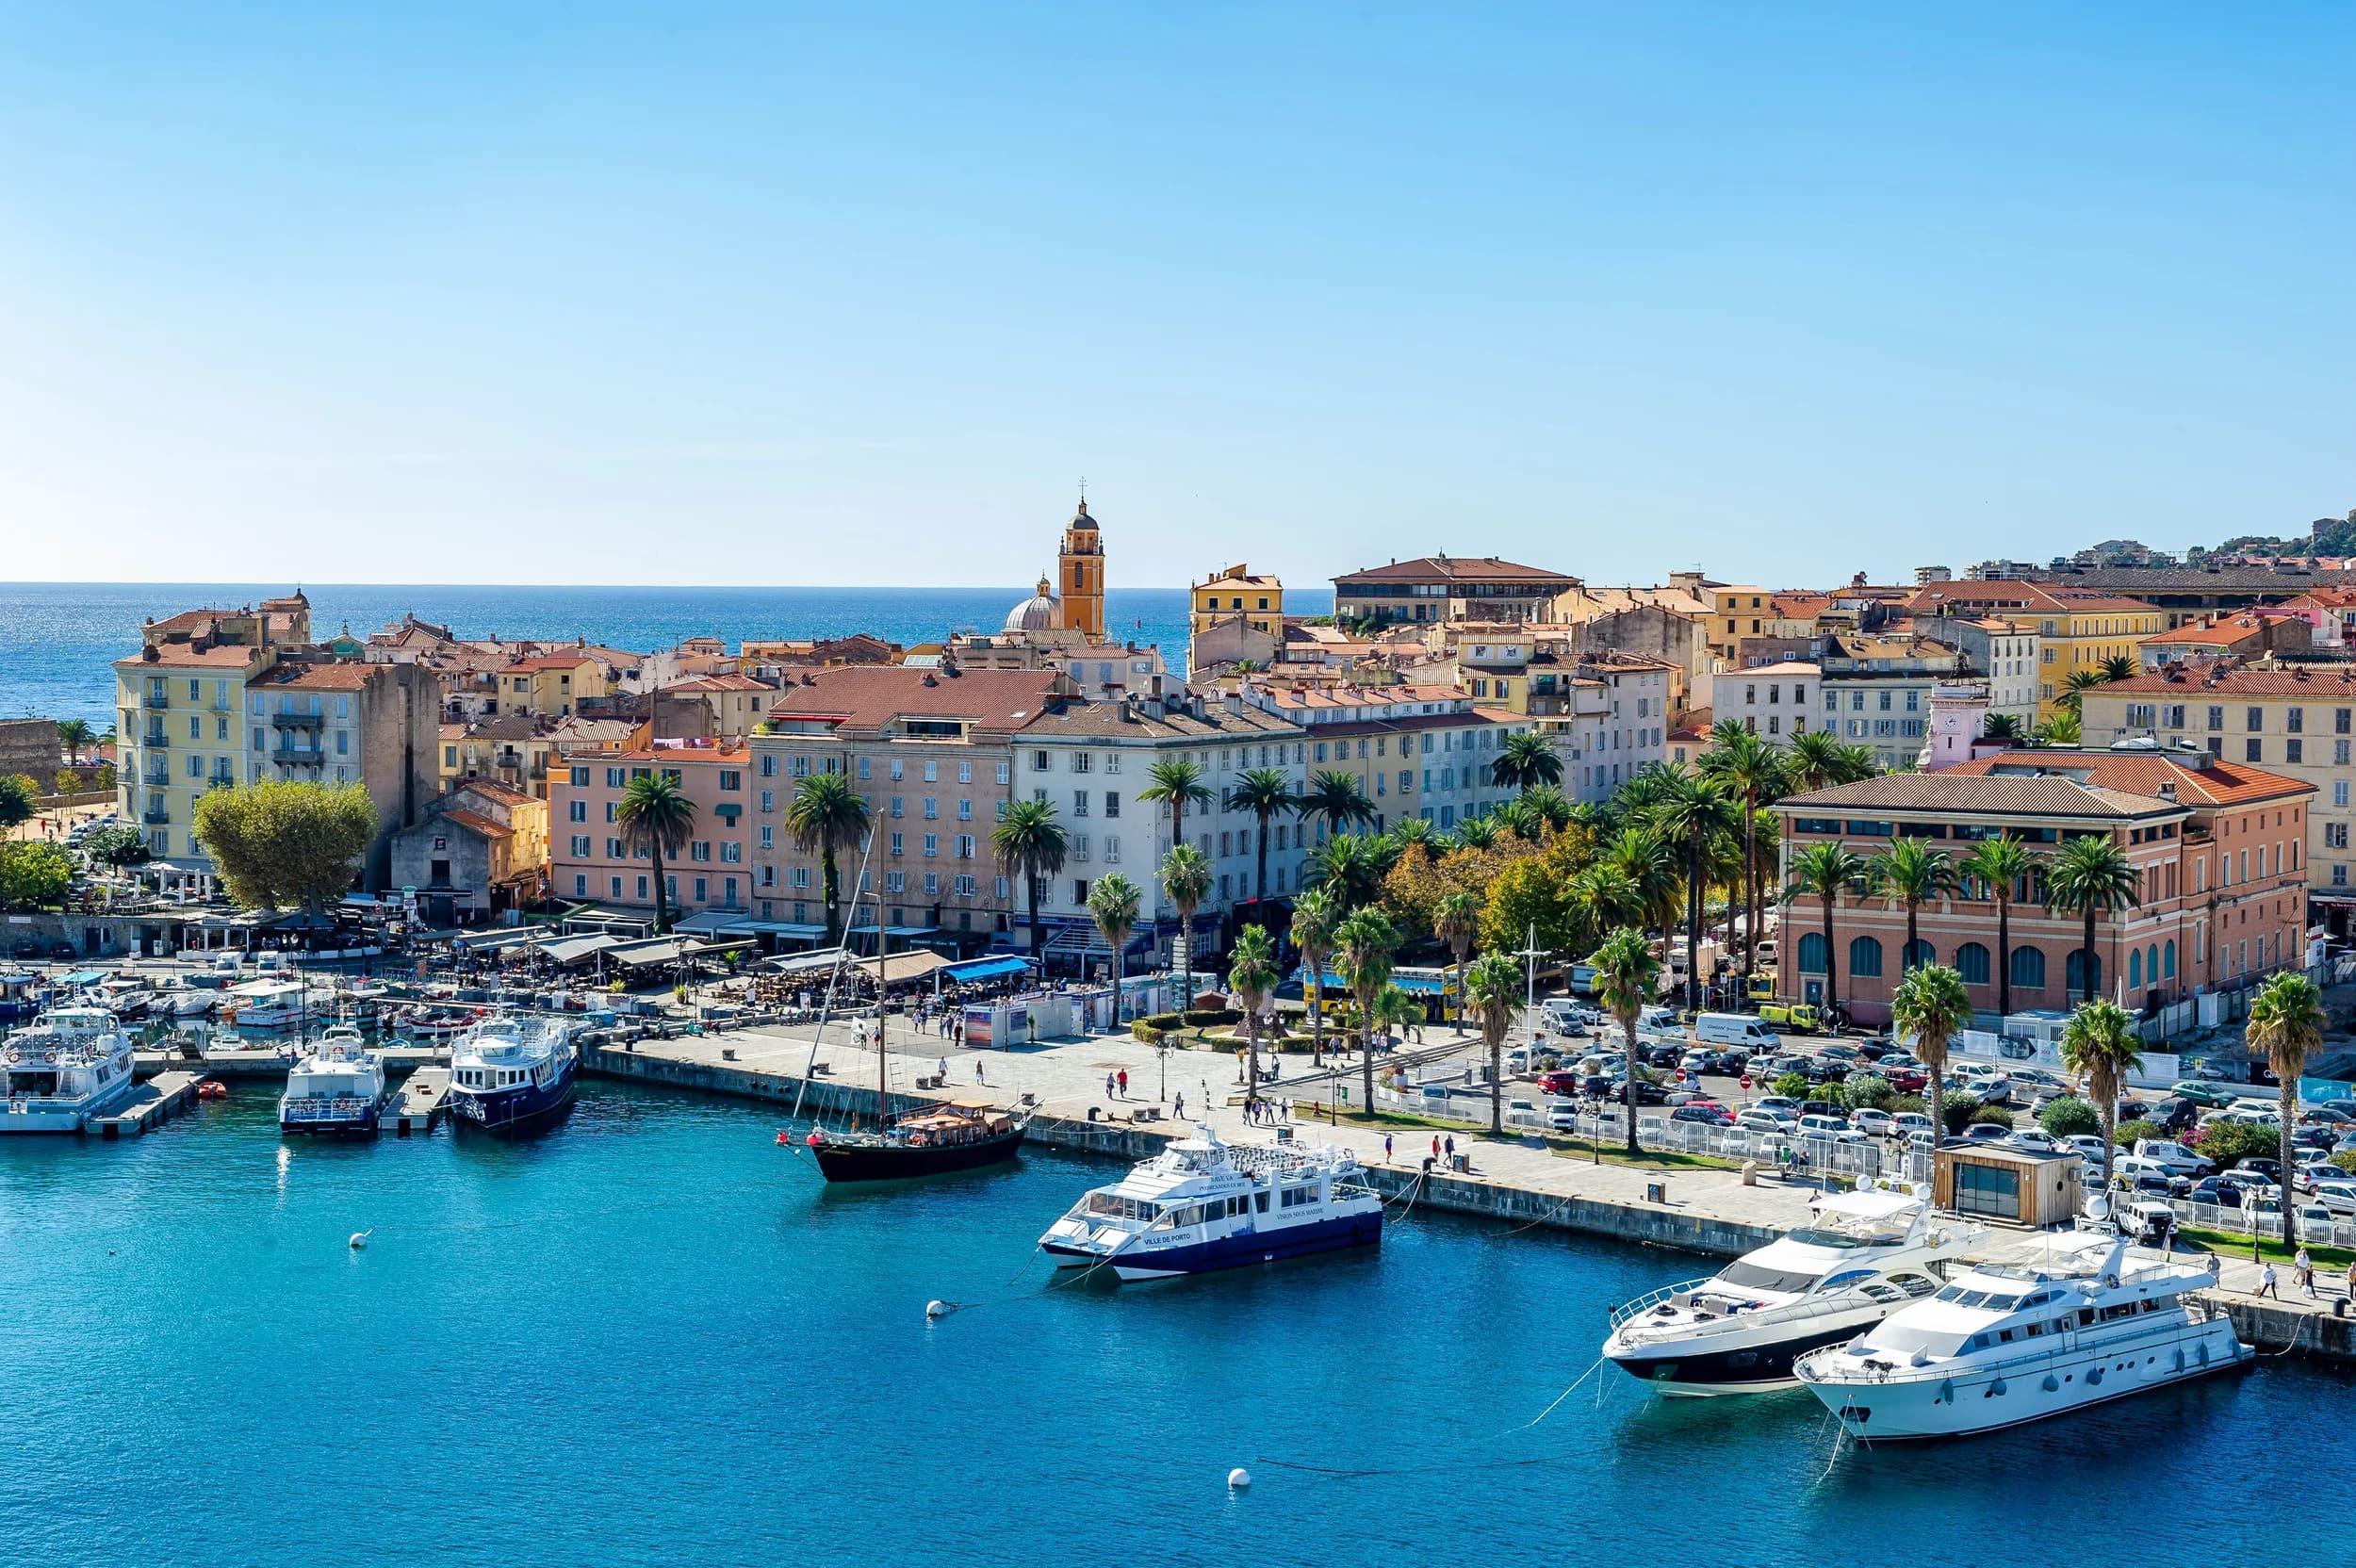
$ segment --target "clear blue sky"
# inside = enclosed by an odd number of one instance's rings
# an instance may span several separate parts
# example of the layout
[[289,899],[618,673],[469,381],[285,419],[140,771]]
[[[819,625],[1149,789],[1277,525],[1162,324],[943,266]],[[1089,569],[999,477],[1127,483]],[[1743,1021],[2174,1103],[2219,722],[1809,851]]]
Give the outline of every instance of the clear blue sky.
[[2120,533],[2178,546],[2356,507],[2356,11],[2347,8],[1612,6],[624,7],[8,5],[0,18],[0,579],[1016,583],[1039,568],[1084,473],[1121,582],[1173,585],[1236,558],[1301,580],[1444,547],[1624,581],[1692,564],[1776,585],[2057,549]]

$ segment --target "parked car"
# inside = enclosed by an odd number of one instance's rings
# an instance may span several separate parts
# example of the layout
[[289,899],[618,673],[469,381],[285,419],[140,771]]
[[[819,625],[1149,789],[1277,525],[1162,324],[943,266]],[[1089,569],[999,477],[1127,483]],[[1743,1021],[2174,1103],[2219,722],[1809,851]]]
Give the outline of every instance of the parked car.
[[1921,1112],[1901,1112],[1894,1115],[1893,1119],[1899,1131],[1910,1138],[1918,1133],[1927,1137],[1932,1131],[1933,1125],[1929,1116]]
[[1536,1080],[1541,1092],[1552,1095],[1572,1095],[1579,1092],[1580,1080],[1579,1074],[1566,1069],[1546,1071]]
[[1570,1103],[1559,1102],[1549,1106],[1546,1115],[1546,1122],[1549,1129],[1562,1132],[1575,1132],[1579,1130],[1578,1112],[1577,1107]]
[[1876,1065],[1878,1073],[1898,1092],[1914,1094],[1925,1091],[1928,1086],[1928,1075],[1926,1070],[1915,1065],[1892,1065],[1887,1060]]
[[1852,1127],[1844,1118],[1834,1115],[1817,1113],[1801,1116],[1798,1125],[1798,1135],[1810,1141],[1850,1143],[1864,1142],[1864,1135]]
[[1814,1005],[1804,1002],[1763,1000],[1758,1005],[1758,1016],[1762,1022],[1799,1033],[1813,1034],[1823,1026],[1822,1015]]
[[2147,1111],[2145,1119],[2172,1133],[2179,1133],[2188,1130],[2197,1123],[2201,1109],[2195,1102],[2182,1097],[2172,1096],[2157,1102]]
[[2096,1135],[2074,1135],[2062,1140],[2065,1146],[2098,1163],[2102,1160],[2106,1147],[2102,1138]]
[[1710,1053],[1706,1070],[1714,1074],[1728,1076],[1738,1076],[1748,1070],[1749,1059],[1747,1054],[1738,1049],[1727,1049]]
[[1890,1135],[1898,1130],[1895,1118],[1890,1112],[1872,1107],[1859,1107],[1850,1113],[1850,1122],[1857,1131],[1873,1136]]
[[2319,1177],[2314,1184],[2312,1200],[2336,1215],[2356,1219],[2356,1179],[2344,1175],[2329,1177]]
[[2214,1163],[2182,1144],[2169,1140],[2142,1138],[2135,1141],[2132,1152],[2135,1157],[2151,1160],[2175,1174],[2198,1177],[2211,1171]]
[[2171,1195],[2192,1195],[2196,1189],[2191,1179],[2159,1162],[2129,1154],[2119,1156],[2113,1163],[2114,1181],[2142,1191],[2160,1191]]
[[2183,1079],[2170,1086],[2169,1093],[2173,1096],[2204,1107],[2216,1107],[2230,1103],[2234,1097],[2227,1090],[2207,1079]]
[[1754,1106],[1738,1113],[1734,1123],[1739,1129],[1764,1135],[1788,1135],[1796,1131],[1798,1121],[1788,1115],[1765,1110]]
[[2031,1152],[2044,1153],[2063,1152],[2063,1147],[2055,1138],[2036,1128],[2022,1128],[2012,1131],[2004,1140],[2010,1146]]
[[1965,1141],[1994,1143],[2007,1140],[2011,1135],[2011,1130],[2001,1125],[1992,1123],[1973,1123],[1966,1127],[1961,1136]]
[[[1671,1091],[1649,1080],[1639,1079],[1636,1086],[1635,1103],[1639,1107],[1648,1104],[1666,1104]],[[1628,1101],[1626,1086],[1614,1080],[1602,1097],[1611,1102],[1626,1104]]]
[[1697,1123],[1720,1127],[1731,1127],[1735,1125],[1735,1118],[1725,1106],[1710,1102],[1697,1102],[1675,1107],[1671,1114],[1671,1119],[1677,1122]]

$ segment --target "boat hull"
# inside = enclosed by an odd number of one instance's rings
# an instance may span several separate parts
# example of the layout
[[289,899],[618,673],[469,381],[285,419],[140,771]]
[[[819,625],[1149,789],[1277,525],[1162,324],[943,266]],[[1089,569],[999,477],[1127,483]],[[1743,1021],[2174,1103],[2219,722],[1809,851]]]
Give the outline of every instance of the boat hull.
[[[1379,1209],[1312,1224],[1235,1233],[1194,1244],[1150,1252],[1115,1252],[1108,1266],[1120,1280],[1135,1282],[1181,1277],[1267,1264],[1357,1247],[1380,1245],[1383,1217]],[[1052,1242],[1043,1245],[1059,1267],[1087,1267],[1105,1264],[1105,1254]]]
[[282,1112],[280,1121],[282,1135],[331,1138],[345,1137],[368,1137],[376,1135],[380,1126],[380,1110],[375,1106],[365,1111],[338,1117],[311,1117],[290,1116]]
[[1680,1396],[1705,1396],[1769,1392],[1800,1386],[1792,1368],[1795,1360],[1810,1351],[1846,1341],[1879,1319],[1845,1315],[1832,1322],[1816,1324],[1785,1337],[1720,1348],[1710,1346],[1706,1340],[1628,1344],[1615,1338],[1607,1340],[1601,1353],[1616,1366],[1662,1394]]
[[577,1066],[568,1058],[554,1084],[545,1086],[532,1083],[491,1091],[452,1090],[449,1099],[453,1125],[502,1137],[529,1137],[556,1126],[572,1109],[577,1092]]
[[0,1135],[71,1135],[84,1133],[93,1119],[115,1113],[129,1098],[134,1085],[127,1073],[106,1091],[79,1101],[17,1100],[0,1102]]
[[966,1143],[912,1148],[908,1146],[824,1142],[810,1146],[825,1180],[839,1183],[875,1182],[913,1179],[989,1167],[1013,1160],[1024,1139],[1025,1128],[1016,1128],[1011,1132]]

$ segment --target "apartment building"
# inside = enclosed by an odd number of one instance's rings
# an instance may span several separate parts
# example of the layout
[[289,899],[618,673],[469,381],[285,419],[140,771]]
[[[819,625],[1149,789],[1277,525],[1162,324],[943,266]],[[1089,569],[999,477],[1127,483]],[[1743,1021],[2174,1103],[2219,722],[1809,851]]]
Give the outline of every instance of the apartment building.
[[553,897],[597,905],[612,912],[652,917],[656,906],[650,854],[631,849],[618,811],[630,780],[662,772],[676,780],[695,810],[690,839],[679,855],[664,858],[665,904],[680,918],[710,912],[750,915],[755,864],[748,855],[751,756],[745,749],[699,741],[657,741],[650,745],[584,758],[568,758],[552,774],[548,806],[549,883]]
[[[1238,689],[1238,699],[1305,731],[1304,776],[1333,770],[1354,778],[1376,810],[1375,832],[1412,815],[1443,831],[1487,812],[1515,793],[1492,778],[1489,766],[1507,735],[1533,731],[1537,723],[1528,716],[1480,704],[1461,686],[1271,685],[1249,680]],[[1311,824],[1312,846],[1328,835],[1327,824]]]
[[1913,766],[1927,732],[1931,695],[1936,687],[1971,673],[1967,661],[1957,649],[1921,637],[1855,637],[1828,640],[1818,662],[1822,725],[1850,743],[1867,747],[1881,769],[1894,771]]
[[[1781,880],[1788,886],[1792,858],[1815,842],[1839,841],[1868,857],[1900,837],[1923,839],[1959,859],[1979,841],[2005,832],[2050,856],[2068,839],[2092,833],[2116,840],[2137,872],[2142,901],[2097,923],[2092,989],[2139,1009],[2241,985],[2304,959],[2306,815],[2312,784],[2200,750],[2145,744],[2116,748],[2038,748],[1983,757],[1939,773],[1887,776],[1785,799],[1774,808],[1783,819]],[[2008,953],[1998,953],[1996,906],[1988,888],[1965,880],[1952,895],[1919,910],[1919,949],[1905,955],[1906,914],[1879,898],[1842,899],[1833,913],[1833,941],[1826,944],[1819,903],[1803,897],[1790,909],[1779,958],[1778,993],[1821,1001],[1830,976],[1841,1001],[1864,1021],[1884,1022],[1902,969],[1932,961],[1957,969],[1976,1007],[1990,1014],[1999,1006],[1998,965],[2008,969],[2013,1010],[2071,1007],[2084,988],[2083,917],[2046,911],[2041,875],[2015,890]]]
[[1790,661],[1722,672],[1713,678],[1713,719],[1732,719],[1751,731],[1779,743],[1826,722],[1827,715],[1820,712],[1822,667],[1810,661]]
[[2139,644],[2163,629],[2167,613],[2150,602],[2058,584],[2009,580],[1937,582],[1922,588],[1907,604],[1917,617],[1947,614],[1980,620],[1998,618],[2038,634],[2037,720],[2051,718],[2072,673],[2102,669],[2116,658],[2134,667],[2140,663]]
[[2033,626],[1993,617],[1930,615],[1913,618],[1908,624],[1917,634],[1957,649],[1987,688],[1988,715],[2006,714],[2024,732],[2036,724],[2040,678],[2039,634]]
[[1280,632],[1284,618],[1284,590],[1281,579],[1271,574],[1253,574],[1247,564],[1236,564],[1190,586],[1189,634],[1199,636],[1223,622],[1239,619],[1252,629],[1269,636]]
[[1363,569],[1333,578],[1336,619],[1375,624],[1427,623],[1455,620],[1531,620],[1544,618],[1556,596],[1578,584],[1575,578],[1491,557],[1462,558],[1442,554]]
[[1600,803],[1630,777],[1667,760],[1670,715],[1682,670],[1665,661],[1629,654],[1604,654],[1559,664],[1532,666],[1527,684],[1529,727],[1547,736],[1562,763],[1562,790],[1577,803]]

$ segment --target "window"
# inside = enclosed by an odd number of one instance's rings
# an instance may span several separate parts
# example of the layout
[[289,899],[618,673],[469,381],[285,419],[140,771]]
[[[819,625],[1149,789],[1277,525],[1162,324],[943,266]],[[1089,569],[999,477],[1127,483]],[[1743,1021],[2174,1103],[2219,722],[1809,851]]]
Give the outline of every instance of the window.
[[857,760],[857,776],[859,780],[864,781],[869,780],[872,776],[872,759],[862,756]]
[[588,820],[585,801],[577,799],[568,803],[568,820],[575,823],[584,823]]
[[2011,1169],[1957,1161],[1954,1167],[1954,1206],[1959,1213],[1984,1215],[2004,1219],[2018,1220],[2021,1217],[2019,1173]]
[[939,835],[927,833],[923,837],[923,855],[927,858],[937,858],[939,853]]
[[2042,988],[2046,984],[2046,967],[2045,956],[2041,950],[2034,947],[2021,947],[2013,950],[2010,958],[2011,984],[2015,987],[2028,988]]
[[[2086,955],[2083,949],[2074,948],[2069,953],[2066,962],[2065,988],[2074,995],[2083,994],[2086,988],[2084,976]],[[2102,956],[2098,952],[2094,956],[2092,988],[2095,993],[2100,994],[2103,987]]]
[[[954,842],[954,852],[958,858],[973,858],[976,852],[977,841],[973,835],[962,834],[956,836]],[[1085,836],[1079,841],[1085,846]]]
[[1084,818],[1089,815],[1089,792],[1083,790],[1073,791],[1073,816]]
[[1962,980],[1968,985],[1984,986],[1989,984],[1990,969],[1990,956],[1988,948],[1979,942],[1967,942],[1958,947],[1955,953],[1955,967]]
[[[2348,823],[2326,823],[2324,826],[2324,844],[2327,849],[2347,849],[2348,841]],[[2344,781],[2336,788],[2345,789]]]
[[2303,726],[2304,709],[2299,707],[2291,707],[2286,710],[2285,716],[2287,732],[2293,734],[2303,733]]
[[1035,772],[1042,772],[1049,771],[1051,767],[1051,755],[1043,750],[1034,751],[1033,767]]
[[1853,939],[1849,945],[1848,967],[1851,978],[1865,978],[1879,977],[1882,973],[1882,946],[1876,938],[1862,936]]
[[1921,967],[1927,967],[1936,963],[1936,954],[1934,944],[1925,939],[1919,939],[1904,948],[1901,965],[1902,973],[1906,971]]
[[725,792],[737,792],[742,790],[742,773],[738,770],[721,769],[719,773],[719,788]]
[[1117,818],[1121,815],[1120,805],[1121,797],[1118,792],[1108,791],[1104,792],[1103,805],[1103,815],[1107,818]]
[[2257,763],[2263,760],[2262,741],[2251,737],[2245,742],[2246,760],[2251,763]]
[[923,798],[923,816],[924,820],[938,820],[939,814],[938,796],[927,795]]
[[1799,972],[1812,974],[1822,974],[1825,972],[1826,943],[1822,932],[1807,932],[1802,935],[1798,950]]
[[772,777],[777,775],[777,755],[773,753],[765,753],[760,758],[758,771],[760,776]]
[[2246,731],[2254,732],[2262,730],[2263,727],[2264,709],[2253,706],[2246,709]]
[[2224,707],[2213,705],[2207,708],[2206,722],[2206,728],[2212,731],[2221,731],[2224,727]]

